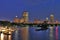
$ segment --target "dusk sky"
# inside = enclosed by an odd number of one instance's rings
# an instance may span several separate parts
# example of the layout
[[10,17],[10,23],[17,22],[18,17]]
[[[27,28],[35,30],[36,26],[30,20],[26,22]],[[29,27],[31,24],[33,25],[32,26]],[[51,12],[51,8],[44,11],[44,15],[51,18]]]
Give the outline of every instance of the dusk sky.
[[5,19],[12,20],[16,15],[20,17],[22,16],[22,12],[25,10],[29,12],[29,18],[31,19],[35,18],[42,19],[46,19],[44,18],[49,17],[49,15],[53,13],[55,15],[55,19],[56,19],[60,20],[60,0],[0,0],[0,19]]

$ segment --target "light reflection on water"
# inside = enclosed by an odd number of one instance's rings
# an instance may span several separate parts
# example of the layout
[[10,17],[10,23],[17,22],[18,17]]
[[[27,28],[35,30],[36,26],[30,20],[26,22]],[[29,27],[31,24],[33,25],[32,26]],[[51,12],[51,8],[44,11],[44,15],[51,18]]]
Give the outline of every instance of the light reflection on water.
[[54,27],[50,27],[50,40],[53,40],[53,38],[54,34],[53,36]]
[[1,40],[4,40],[4,35],[5,34],[1,33]]
[[[55,27],[49,27],[49,29],[44,31],[35,31],[36,28],[32,28],[32,27],[28,29],[25,28],[20,29],[22,28],[19,29],[21,30],[17,30],[12,33],[12,35],[6,35],[2,33],[0,35],[0,40],[27,40],[28,38],[28,34],[29,32],[29,40],[56,40],[60,40],[60,39],[57,38],[59,38],[58,35],[59,35],[58,32],[59,34],[58,30],[59,32],[58,28],[60,27],[56,26],[58,27],[53,28]],[[28,32],[27,30],[28,30],[30,31]]]
[[1,32],[0,39],[1,40],[11,40],[11,35],[5,35],[2,33]]
[[9,35],[8,40],[11,40],[11,35]]
[[25,28],[21,28],[21,35],[22,33],[21,37],[22,35],[22,40],[28,40],[28,35],[29,31],[28,33],[28,27],[23,27]]
[[56,27],[56,40],[58,40],[58,27]]

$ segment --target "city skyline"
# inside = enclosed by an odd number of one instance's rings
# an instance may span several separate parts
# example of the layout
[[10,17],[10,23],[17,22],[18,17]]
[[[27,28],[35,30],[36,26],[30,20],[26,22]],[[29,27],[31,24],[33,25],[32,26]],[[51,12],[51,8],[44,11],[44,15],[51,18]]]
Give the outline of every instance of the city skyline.
[[16,15],[20,17],[21,17],[23,11],[26,10],[30,13],[29,14],[30,19],[36,18],[41,19],[45,19],[45,17],[49,17],[49,16],[52,12],[54,14],[56,19],[60,20],[60,0],[0,0],[0,19],[7,19],[12,20]]
[[[42,20],[46,20],[46,19],[50,20],[50,16],[53,16],[55,21],[56,20],[59,20],[57,19],[56,19],[54,13],[51,13],[47,18],[47,15],[44,19],[42,18],[36,18],[36,17],[31,20],[30,20],[30,16],[29,13],[30,12],[26,11],[27,10],[23,11],[21,17],[17,16],[17,14],[13,19],[12,17],[12,20],[7,19],[9,18],[5,19],[5,18],[1,20],[5,21],[3,20],[8,21],[13,21],[14,19],[14,18],[18,18],[21,19],[23,17],[24,13],[25,12],[28,12],[27,15],[28,13],[28,17],[29,21],[33,21],[35,20],[33,19]],[[39,17],[41,17],[40,15]]]

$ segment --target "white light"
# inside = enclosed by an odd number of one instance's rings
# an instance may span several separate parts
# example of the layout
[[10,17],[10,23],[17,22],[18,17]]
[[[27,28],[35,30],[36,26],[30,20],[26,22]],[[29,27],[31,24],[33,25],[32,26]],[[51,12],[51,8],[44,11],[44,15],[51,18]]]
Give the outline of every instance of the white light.
[[52,13],[50,16],[54,16]]
[[17,15],[16,17],[18,17]]
[[4,35],[5,34],[1,33],[1,40],[4,40]]
[[2,30],[2,32],[3,32],[7,30]]
[[48,20],[48,17],[46,17],[46,20]]

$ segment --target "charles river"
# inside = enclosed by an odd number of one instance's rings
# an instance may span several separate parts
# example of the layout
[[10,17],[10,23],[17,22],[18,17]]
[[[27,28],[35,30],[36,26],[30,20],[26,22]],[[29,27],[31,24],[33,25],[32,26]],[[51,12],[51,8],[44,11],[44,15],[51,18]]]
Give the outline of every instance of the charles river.
[[18,27],[18,30],[15,31],[11,34],[13,35],[6,35],[2,33],[0,35],[0,40],[60,40],[60,26],[56,26],[52,27],[50,25],[50,28],[49,26],[47,30],[44,30],[36,31],[37,28],[35,27],[21,27],[23,28]]

